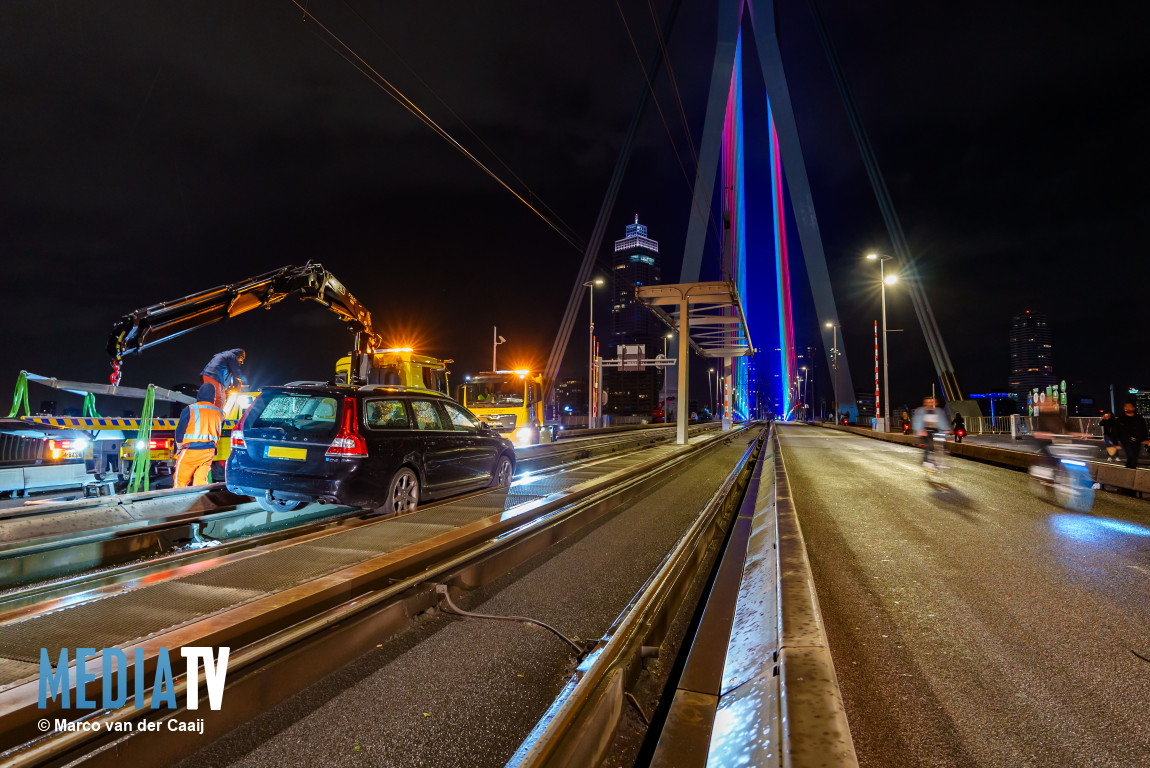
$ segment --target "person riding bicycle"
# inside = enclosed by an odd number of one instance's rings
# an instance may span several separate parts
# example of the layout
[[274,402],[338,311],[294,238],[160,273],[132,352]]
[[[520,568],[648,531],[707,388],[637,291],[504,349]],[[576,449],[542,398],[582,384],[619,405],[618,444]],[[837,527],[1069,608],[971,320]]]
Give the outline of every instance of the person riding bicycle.
[[943,429],[945,423],[945,413],[937,407],[937,403],[934,397],[925,397],[921,408],[915,410],[912,422],[914,432],[917,436],[926,437],[923,456],[923,466],[930,471],[934,471],[938,467],[934,455],[934,437],[937,432]]
[[963,413],[956,413],[951,422],[952,429],[954,433],[956,443],[961,443],[966,428]]

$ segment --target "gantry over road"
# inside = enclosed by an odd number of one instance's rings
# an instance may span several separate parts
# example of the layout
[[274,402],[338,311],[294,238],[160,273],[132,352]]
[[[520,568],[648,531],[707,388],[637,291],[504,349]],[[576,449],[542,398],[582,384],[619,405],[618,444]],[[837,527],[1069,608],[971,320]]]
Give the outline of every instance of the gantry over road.
[[1031,496],[1026,473],[953,458],[939,480],[923,473],[918,450],[829,429],[792,425],[780,428],[781,452],[812,564],[815,582],[861,766],[1133,766],[1150,764],[1150,510],[1148,503],[1131,497],[1100,492],[1090,514],[1070,513]]

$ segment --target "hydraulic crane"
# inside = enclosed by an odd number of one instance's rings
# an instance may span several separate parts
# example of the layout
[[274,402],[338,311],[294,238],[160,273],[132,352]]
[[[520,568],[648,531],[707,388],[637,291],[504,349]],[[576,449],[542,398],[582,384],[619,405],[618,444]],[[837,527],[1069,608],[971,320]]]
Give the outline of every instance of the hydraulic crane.
[[107,349],[113,360],[112,385],[119,385],[123,356],[134,354],[202,327],[260,308],[267,309],[290,296],[317,302],[342,319],[354,335],[354,357],[357,363],[352,372],[355,384],[364,381],[370,369],[372,353],[382,345],[382,339],[373,329],[371,315],[337,278],[320,264],[309,262],[302,266],[287,266],[238,282],[203,291],[178,299],[142,308],[121,317],[115,324],[109,336]]

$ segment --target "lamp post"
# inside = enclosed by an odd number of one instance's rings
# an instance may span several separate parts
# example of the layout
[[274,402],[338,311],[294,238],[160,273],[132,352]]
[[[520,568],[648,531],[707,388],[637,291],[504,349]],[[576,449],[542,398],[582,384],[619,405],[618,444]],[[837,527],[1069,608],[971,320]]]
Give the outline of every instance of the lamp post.
[[594,287],[604,285],[604,279],[596,278],[583,284],[584,286],[589,288],[589,316],[590,320],[589,335],[589,367],[588,390],[588,429],[593,428],[592,420],[594,412],[595,396],[596,395],[594,377],[595,368],[594,339],[593,296]]
[[668,341],[673,337],[673,333],[668,333],[664,335],[664,363],[662,369],[663,374],[662,399],[662,407],[664,418],[664,423],[667,423],[668,417],[667,407],[666,372],[667,365],[666,361],[668,349]]
[[[708,368],[708,384],[709,402],[712,418],[714,418],[715,412],[715,400],[711,384],[712,376],[714,372],[714,368]],[[717,387],[717,381],[716,383],[716,389]]]
[[800,396],[800,414],[803,421],[807,421],[806,415],[810,405],[808,397],[808,386],[809,378],[806,365],[800,368],[802,374],[799,378]]
[[891,260],[893,257],[876,253],[867,254],[867,260],[878,260],[880,267],[881,310],[883,345],[883,377],[884,391],[883,395],[884,407],[884,431],[890,431],[890,412],[889,395],[890,389],[887,350],[887,328],[885,302],[885,285],[892,285],[898,281],[897,273],[886,277],[884,264],[886,260]]
[[841,327],[836,323],[828,321],[824,326],[833,329],[832,362],[833,386],[833,395],[834,403],[833,407],[834,413],[834,422],[837,424],[839,420],[839,415],[838,408],[839,402],[837,386],[838,384],[838,377],[837,358],[839,354],[837,347],[837,330]]
[[591,329],[588,335],[588,370],[586,370],[586,428],[591,429],[595,428],[590,419],[595,415],[595,310],[595,285],[603,285],[603,278],[598,277],[582,284],[588,291],[588,313],[591,318]]

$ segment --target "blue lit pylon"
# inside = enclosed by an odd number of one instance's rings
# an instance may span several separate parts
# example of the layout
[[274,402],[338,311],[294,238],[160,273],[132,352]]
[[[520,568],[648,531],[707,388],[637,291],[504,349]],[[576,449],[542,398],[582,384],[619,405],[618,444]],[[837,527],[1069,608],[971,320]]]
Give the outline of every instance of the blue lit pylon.
[[[809,280],[829,371],[831,366],[832,332],[823,325],[839,323],[778,42],[773,0],[719,0],[716,49],[694,191],[680,283],[698,282],[709,223],[714,184],[722,151],[722,255],[724,278],[735,281],[748,321],[765,296],[775,297],[779,325],[780,353],[778,359],[780,390],[776,394],[785,416],[797,403],[794,389],[796,356],[793,319],[790,312],[793,287],[789,278],[783,187],[789,193],[806,270]],[[770,119],[767,140],[771,148],[773,248],[756,247],[754,253],[771,254],[776,285],[768,288],[746,285],[746,258],[741,57],[741,29],[744,18],[749,20],[766,88]],[[740,361],[736,366],[735,398],[745,407],[747,396],[746,361]],[[857,414],[853,386],[840,395],[844,409]],[[851,381],[846,354],[840,354],[838,365],[844,380]]]

